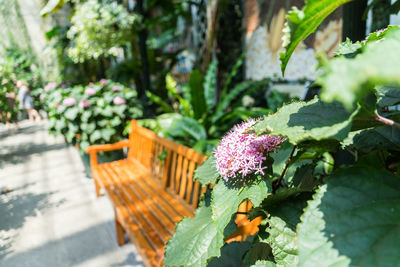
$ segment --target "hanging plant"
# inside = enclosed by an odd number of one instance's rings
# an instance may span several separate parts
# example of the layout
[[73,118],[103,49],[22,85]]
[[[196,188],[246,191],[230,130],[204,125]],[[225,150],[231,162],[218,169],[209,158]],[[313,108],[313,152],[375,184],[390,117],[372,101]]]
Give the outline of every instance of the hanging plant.
[[74,15],[71,20],[72,25],[67,34],[68,38],[73,41],[74,45],[68,50],[68,55],[76,62],[82,62],[88,59],[96,59],[102,56],[116,56],[120,47],[127,42],[131,40],[136,35],[132,34],[138,29],[141,20],[139,15],[127,11],[125,7],[114,2],[108,3],[100,3],[94,0],[91,0],[78,6]]

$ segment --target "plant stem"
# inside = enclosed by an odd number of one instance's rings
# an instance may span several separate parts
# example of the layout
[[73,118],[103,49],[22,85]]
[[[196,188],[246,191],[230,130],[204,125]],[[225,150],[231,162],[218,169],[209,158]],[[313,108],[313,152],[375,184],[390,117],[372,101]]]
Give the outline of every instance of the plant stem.
[[290,163],[294,154],[296,147],[297,146],[294,146],[289,157],[287,161],[284,169],[281,175],[277,181],[276,184],[276,186],[279,186],[281,182],[285,176],[288,169]]
[[386,125],[395,127],[399,129],[400,129],[400,124],[390,119],[383,117],[377,113],[376,112],[375,120]]

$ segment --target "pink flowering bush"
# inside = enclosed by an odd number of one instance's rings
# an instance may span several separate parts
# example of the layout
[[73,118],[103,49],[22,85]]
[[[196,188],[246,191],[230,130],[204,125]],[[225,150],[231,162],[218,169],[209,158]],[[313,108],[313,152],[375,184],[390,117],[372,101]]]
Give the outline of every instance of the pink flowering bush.
[[257,136],[253,133],[247,133],[248,129],[256,123],[259,119],[250,119],[233,127],[231,131],[224,137],[222,139],[214,154],[216,159],[217,169],[221,177],[227,181],[238,176],[245,177],[250,174],[260,174],[264,175],[264,170],[268,167],[263,164],[266,159],[266,154],[270,152],[275,152],[282,142],[282,138],[277,136],[263,135]]
[[[142,117],[142,110],[140,102],[137,99],[136,91],[122,85],[109,80],[103,79],[99,81],[85,86],[80,85],[63,89],[59,88],[46,93],[44,101],[48,101],[49,109],[49,130],[56,135],[60,134],[64,135],[67,142],[79,145],[83,152],[90,144],[100,144],[117,142],[124,138],[123,132],[130,119]],[[62,103],[57,109],[53,103]]]

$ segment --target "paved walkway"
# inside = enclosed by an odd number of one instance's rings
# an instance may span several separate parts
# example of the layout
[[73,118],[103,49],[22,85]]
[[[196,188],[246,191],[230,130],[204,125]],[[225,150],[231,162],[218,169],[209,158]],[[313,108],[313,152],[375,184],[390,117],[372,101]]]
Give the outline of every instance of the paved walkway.
[[36,124],[28,122],[22,122],[20,131],[8,134],[4,127],[0,126],[0,267],[16,267],[25,266],[34,267],[91,266],[95,267],[122,266],[143,266],[140,257],[131,242],[119,248],[116,243],[112,208],[106,197],[96,198],[92,180],[85,176],[78,152],[72,147],[66,146],[61,138],[55,138],[47,134],[45,122]]

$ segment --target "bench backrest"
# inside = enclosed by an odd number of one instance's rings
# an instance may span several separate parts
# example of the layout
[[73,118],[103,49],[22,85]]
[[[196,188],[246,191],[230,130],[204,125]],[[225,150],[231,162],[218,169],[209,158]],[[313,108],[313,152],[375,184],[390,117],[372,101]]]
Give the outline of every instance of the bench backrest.
[[159,181],[163,188],[176,195],[183,201],[194,209],[198,206],[200,196],[207,188],[202,188],[198,181],[194,182],[193,177],[195,169],[206,159],[206,156],[197,152],[192,149],[176,143],[170,140],[158,136],[152,131],[138,125],[135,119],[131,121],[130,146],[128,154],[128,158],[139,161],[146,169],[150,170],[152,176]]

